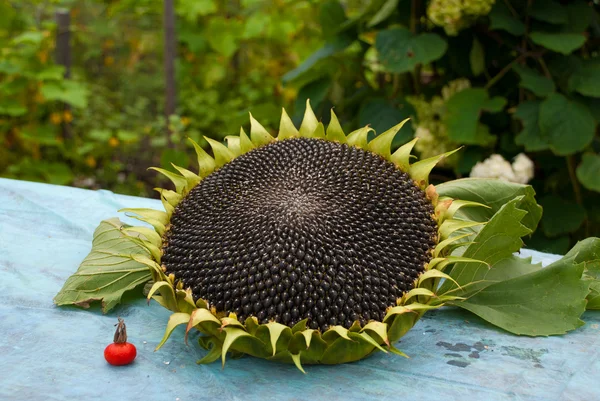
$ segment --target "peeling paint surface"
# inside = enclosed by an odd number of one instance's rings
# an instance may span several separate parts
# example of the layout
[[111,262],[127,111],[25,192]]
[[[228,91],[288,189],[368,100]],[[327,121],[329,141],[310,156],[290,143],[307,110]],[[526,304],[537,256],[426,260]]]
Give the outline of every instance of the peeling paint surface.
[[[160,208],[160,201],[116,195],[106,191],[93,191],[0,179],[0,385],[0,400],[220,400],[420,400],[480,400],[559,401],[600,400],[600,312],[587,312],[584,316],[585,326],[562,337],[523,337],[506,334],[468,313],[452,308],[430,312],[396,345],[411,359],[380,353],[357,363],[334,366],[305,366],[308,375],[300,374],[295,367],[252,358],[228,359],[225,369],[218,363],[199,366],[194,362],[206,354],[192,336],[187,347],[183,341],[184,329],[180,326],[161,350],[153,351],[162,336],[170,312],[154,303],[147,306],[144,300],[134,300],[104,316],[96,306],[86,310],[53,306],[52,299],[90,250],[92,234],[100,220],[116,216],[116,210],[126,207]],[[137,345],[138,357],[132,365],[117,368],[106,364],[103,355],[104,347],[112,341],[117,315],[126,319],[129,341]],[[552,255],[534,254],[537,260],[551,259]],[[134,223],[120,214],[124,221]]]

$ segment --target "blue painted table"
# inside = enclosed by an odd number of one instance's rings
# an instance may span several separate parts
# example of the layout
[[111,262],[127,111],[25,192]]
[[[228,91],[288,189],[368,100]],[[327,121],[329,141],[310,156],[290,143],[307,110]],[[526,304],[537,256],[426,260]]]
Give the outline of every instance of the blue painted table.
[[[161,351],[152,352],[162,336],[169,312],[153,302],[148,307],[143,300],[133,299],[105,316],[97,308],[85,311],[72,307],[56,307],[51,300],[90,250],[93,231],[101,220],[117,215],[116,210],[125,207],[143,207],[160,208],[160,201],[117,195],[107,191],[94,191],[0,179],[0,400],[181,400],[343,400],[366,399],[441,400],[600,400],[600,313],[588,312],[584,315],[587,325],[562,337],[532,338],[509,335],[462,311],[446,309],[429,313],[396,345],[412,358],[406,359],[389,354],[378,354],[357,363],[334,366],[306,366],[308,375],[302,375],[294,367],[251,358],[228,360],[224,371],[219,363],[199,366],[194,362],[206,353],[192,340],[189,347],[183,344],[183,329],[179,327]],[[125,317],[130,341],[137,346],[138,356],[133,365],[112,368],[103,358],[103,348],[111,342],[117,315]],[[556,260],[556,256],[533,253],[534,258],[546,263]]]

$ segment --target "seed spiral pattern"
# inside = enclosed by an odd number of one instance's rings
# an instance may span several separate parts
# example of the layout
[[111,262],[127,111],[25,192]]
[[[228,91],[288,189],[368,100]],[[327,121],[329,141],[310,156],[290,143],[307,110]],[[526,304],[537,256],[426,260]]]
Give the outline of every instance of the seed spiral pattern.
[[273,320],[290,326],[308,317],[310,328],[325,330],[332,324],[349,328],[356,319],[363,325],[371,319],[382,321],[387,307],[396,305],[396,299],[413,287],[414,281],[423,270],[436,243],[437,222],[432,218],[433,206],[406,173],[399,170],[391,163],[368,151],[320,139],[295,138],[276,142],[241,155],[204,179],[179,203],[172,216],[170,228],[165,236],[162,261],[168,275],[172,273],[192,290],[194,299],[203,298],[219,312],[235,312],[240,321],[255,315],[261,324]]

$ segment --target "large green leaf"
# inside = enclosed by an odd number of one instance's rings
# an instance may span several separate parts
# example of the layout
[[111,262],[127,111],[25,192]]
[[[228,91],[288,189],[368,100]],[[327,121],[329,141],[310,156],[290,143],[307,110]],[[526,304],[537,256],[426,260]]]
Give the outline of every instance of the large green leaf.
[[426,64],[441,58],[447,50],[447,44],[441,37],[436,34],[430,33],[415,35],[405,28],[393,28],[386,30],[380,31],[377,35],[375,47],[378,52],[380,61],[384,69],[389,72],[396,73],[412,72],[417,65]]
[[197,18],[203,16],[215,13],[218,9],[217,5],[215,0],[179,0],[176,5],[176,12],[178,16],[183,18],[187,20],[192,23],[196,23]]
[[482,110],[493,112],[498,112],[502,110],[506,104],[506,99],[501,97],[496,97],[490,98],[486,90],[482,88],[468,88],[453,95],[446,103],[446,110],[445,121],[447,126],[449,138],[456,143],[481,145],[485,146],[491,144],[495,139],[492,135],[478,128],[479,126],[479,118]]
[[586,215],[585,209],[576,203],[568,201],[553,195],[548,195],[540,199],[540,203],[544,210],[541,222],[541,228],[545,235],[549,237],[555,237],[563,234],[575,232],[584,222]]
[[387,19],[388,17],[392,15],[397,8],[399,0],[386,0],[382,6],[372,18],[368,22],[367,26],[372,27]]
[[481,230],[473,238],[469,238],[470,243],[461,256],[485,262],[488,264],[456,263],[452,268],[450,275],[456,282],[447,280],[440,289],[439,293],[444,295],[449,289],[454,289],[458,286],[465,287],[461,290],[454,291],[452,295],[464,296],[480,289],[490,284],[481,281],[489,280],[488,275],[492,270],[499,268],[496,264],[505,258],[511,258],[513,253],[518,251],[523,243],[520,238],[532,232],[520,222],[528,212],[518,208],[523,196],[511,200],[501,207]]
[[593,310],[600,310],[600,261],[593,264],[595,277],[590,285],[590,292],[587,297],[588,305],[587,303],[586,309]]
[[12,117],[16,117],[24,115],[27,113],[27,108],[24,107],[18,104],[0,104],[0,115],[7,115]]
[[566,5],[568,20],[568,24],[564,27],[565,31],[576,33],[581,33],[585,31],[591,22],[593,17],[596,15],[593,4],[583,1],[579,2],[573,2]]
[[88,90],[84,85],[78,82],[67,80],[62,81],[50,81],[43,84],[40,91],[46,100],[51,101],[55,100],[67,103],[75,107],[82,108],[87,107]]
[[581,279],[584,268],[584,263],[578,264],[568,258],[564,258],[546,267],[524,275],[490,285],[466,300],[452,302],[451,304],[470,311],[487,321],[514,334],[534,336],[542,336],[562,334],[580,327],[584,323],[580,318],[586,307],[586,297],[589,292],[590,281]]
[[520,119],[524,128],[515,136],[515,143],[518,145],[524,146],[526,151],[539,151],[548,149],[549,145],[547,139],[541,135],[541,131],[539,127],[539,117],[541,101],[537,100],[532,101],[526,101],[520,104],[514,114],[515,118]]
[[594,237],[589,237],[577,243],[562,259],[566,261],[571,261],[575,263],[588,263],[596,260],[600,260],[600,238]]
[[241,21],[235,19],[218,16],[209,19],[206,28],[206,36],[209,44],[213,50],[226,57],[231,57],[238,49],[240,45],[240,41],[243,34],[244,27]]
[[[411,104],[401,99],[395,106],[384,98],[373,98],[368,100],[363,104],[359,113],[359,125],[364,126],[368,124],[374,129],[377,134],[381,134],[398,123],[398,122],[410,117],[415,114],[414,109]],[[407,142],[413,138],[414,131],[411,124],[405,124],[395,137],[391,147],[394,149]]]
[[471,178],[466,178],[447,182],[436,186],[436,190],[440,196],[445,196],[463,200],[478,202],[489,206],[489,209],[481,207],[462,208],[457,214],[463,218],[476,221],[487,221],[505,204],[516,197],[523,196],[517,208],[527,211],[527,215],[522,219],[521,223],[534,232],[542,215],[542,209],[537,203],[535,199],[535,191],[531,186],[503,181],[495,179]]
[[557,93],[552,93],[547,99],[543,101],[540,107],[539,124],[541,130],[541,134],[547,138],[551,149],[556,155],[567,155],[575,153],[582,150],[593,140],[596,127],[596,122],[590,111],[585,105],[568,98],[561,94]]
[[543,234],[541,230],[537,230],[530,238],[525,238],[526,247],[532,249],[542,252],[558,255],[563,255],[569,250],[570,246],[570,239],[568,235],[552,238],[547,237]]
[[590,282],[590,292],[587,297],[588,302],[587,309],[600,309],[600,238],[592,237],[581,241],[576,244],[571,251],[568,252],[565,258],[571,259],[576,263],[585,263],[584,275],[583,277]]
[[[355,38],[348,35],[341,35],[341,34],[334,37],[324,44],[325,45],[310,56],[295,69],[285,74],[282,79],[284,83],[287,83],[299,80],[320,62],[344,50],[354,42]],[[317,76],[313,78],[319,78]]]
[[505,3],[501,1],[496,1],[491,11],[488,16],[490,19],[490,30],[504,30],[515,36],[522,36],[525,32],[525,25],[511,14]]
[[550,50],[567,55],[579,48],[585,43],[586,39],[583,34],[575,33],[553,33],[537,31],[533,31],[530,35],[532,41],[537,44],[545,47]]
[[515,65],[513,68],[520,77],[520,86],[531,91],[537,96],[544,97],[555,91],[555,86],[552,80],[540,74],[536,71],[525,66]]
[[577,167],[576,174],[578,179],[582,184],[585,187],[590,190],[600,192],[600,155],[592,153],[587,153],[583,155],[581,164]]
[[469,56],[470,64],[473,75],[478,76],[485,72],[485,52],[483,46],[480,41],[474,38]]
[[319,12],[319,20],[324,37],[332,37],[339,32],[342,25],[347,19],[344,9],[338,0],[327,0],[321,4]]
[[577,68],[575,70],[569,79],[568,84],[570,90],[575,91],[587,96],[596,97],[600,97],[600,59],[596,59],[592,60],[586,60]]
[[554,24],[564,24],[568,23],[568,16],[566,8],[557,2],[553,0],[538,0],[533,3],[531,8],[529,11],[529,15],[534,18],[538,20]]
[[125,292],[137,288],[151,279],[151,274],[147,266],[133,260],[130,255],[140,255],[149,256],[148,251],[127,238],[121,231],[122,228],[128,227],[116,218],[101,221],[94,233],[91,251],[78,268],[77,272],[70,276],[54,299],[55,304],[64,305],[72,304],[86,308],[94,301],[101,301],[103,311],[107,312],[116,306]]

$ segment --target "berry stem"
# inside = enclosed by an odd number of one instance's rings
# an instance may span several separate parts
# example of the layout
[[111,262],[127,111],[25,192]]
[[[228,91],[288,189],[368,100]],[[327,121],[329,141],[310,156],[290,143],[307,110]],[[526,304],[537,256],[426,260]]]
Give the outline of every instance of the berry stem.
[[118,323],[114,325],[117,326],[114,337],[114,343],[123,343],[127,342],[127,337],[126,326],[123,319],[119,317],[118,318]]

